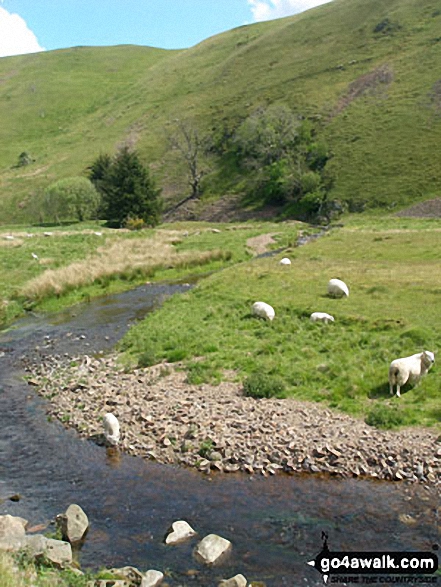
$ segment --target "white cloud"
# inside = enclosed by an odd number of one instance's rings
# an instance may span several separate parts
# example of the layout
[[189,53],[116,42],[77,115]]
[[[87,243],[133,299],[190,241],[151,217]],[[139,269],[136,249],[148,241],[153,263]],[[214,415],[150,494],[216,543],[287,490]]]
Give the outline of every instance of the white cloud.
[[262,21],[285,17],[302,12],[314,7],[328,2],[332,0],[248,0],[255,21]]
[[40,46],[35,34],[29,29],[24,19],[17,14],[10,13],[5,9],[0,6],[0,57],[43,51],[45,49]]

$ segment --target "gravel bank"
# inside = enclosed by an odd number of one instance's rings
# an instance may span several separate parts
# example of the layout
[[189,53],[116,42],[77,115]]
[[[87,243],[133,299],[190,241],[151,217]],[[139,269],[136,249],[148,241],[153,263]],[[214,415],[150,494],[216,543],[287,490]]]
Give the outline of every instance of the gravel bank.
[[164,463],[175,463],[193,467],[207,473],[214,471],[225,472],[245,471],[250,474],[274,475],[278,472],[301,472],[324,473],[342,477],[359,476],[381,479],[417,481],[436,486],[441,486],[441,436],[434,430],[413,428],[397,432],[377,430],[358,420],[316,404],[288,399],[256,399],[244,397],[239,383],[224,382],[218,386],[187,384],[185,373],[176,369],[176,365],[163,364],[125,374],[117,365],[114,357],[95,359],[85,356],[80,358],[50,357],[40,365],[28,367],[30,381],[50,402],[49,412],[67,425],[75,427],[81,435],[103,442],[101,419],[106,412],[113,412],[119,420],[121,428],[121,448],[128,453]]

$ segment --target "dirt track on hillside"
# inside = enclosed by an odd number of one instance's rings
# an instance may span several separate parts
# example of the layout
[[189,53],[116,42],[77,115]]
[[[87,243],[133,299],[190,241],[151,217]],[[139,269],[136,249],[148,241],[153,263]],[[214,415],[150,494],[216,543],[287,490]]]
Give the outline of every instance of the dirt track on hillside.
[[441,218],[441,198],[434,198],[436,199],[427,200],[423,202],[420,202],[401,211],[396,213],[395,216],[404,217],[427,218]]

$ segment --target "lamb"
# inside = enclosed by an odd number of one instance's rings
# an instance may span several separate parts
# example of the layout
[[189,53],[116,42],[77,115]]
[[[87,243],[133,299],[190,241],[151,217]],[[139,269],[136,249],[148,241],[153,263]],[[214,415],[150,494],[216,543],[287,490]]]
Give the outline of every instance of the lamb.
[[412,384],[418,384],[421,379],[428,371],[435,361],[434,353],[430,351],[424,351],[407,357],[396,359],[391,362],[389,369],[389,376],[390,394],[393,395],[394,384],[396,387],[396,393],[397,397],[400,397],[400,387],[404,385],[408,382]]
[[107,442],[115,447],[119,443],[120,437],[120,428],[118,420],[113,413],[106,413],[103,419],[104,435]]
[[334,317],[327,313],[323,312],[315,312],[311,314],[310,319],[311,322],[322,322],[326,324],[330,322],[334,322]]
[[275,312],[272,306],[264,302],[257,301],[253,304],[252,309],[252,313],[258,317],[272,321],[275,316]]
[[338,279],[331,279],[328,284],[328,294],[332,297],[340,298],[344,296],[349,297],[349,289],[347,285],[342,280]]
[[282,258],[280,262],[281,265],[291,265],[291,261],[290,259],[285,257],[286,258]]

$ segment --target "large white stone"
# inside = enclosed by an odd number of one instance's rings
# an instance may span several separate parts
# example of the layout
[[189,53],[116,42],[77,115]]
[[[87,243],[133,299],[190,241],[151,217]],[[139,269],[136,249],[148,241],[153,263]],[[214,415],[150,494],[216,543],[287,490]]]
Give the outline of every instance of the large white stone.
[[25,536],[25,529],[28,523],[24,518],[7,515],[2,515],[0,518],[0,541],[4,538],[9,538],[13,536]]
[[68,508],[65,513],[58,516],[57,521],[61,528],[64,537],[72,544],[76,544],[82,540],[88,528],[89,524],[88,517],[79,505],[75,504],[71,504]]
[[229,579],[225,580],[224,580],[219,583],[218,587],[247,587],[247,579],[241,574],[239,574]]
[[37,558],[43,557],[59,567],[64,567],[70,565],[72,562],[72,552],[71,545],[67,542],[47,538],[42,535],[35,535],[31,536],[27,536],[26,539],[25,549],[32,557]]
[[187,539],[197,534],[195,531],[186,521],[181,520],[173,523],[168,535],[166,536],[165,541],[166,544],[175,544]]
[[231,542],[215,534],[210,534],[203,538],[196,547],[194,554],[197,560],[205,564],[214,564],[230,550],[232,546]]
[[163,580],[164,576],[162,572],[155,570],[150,570],[145,573],[141,583],[140,587],[158,587]]

